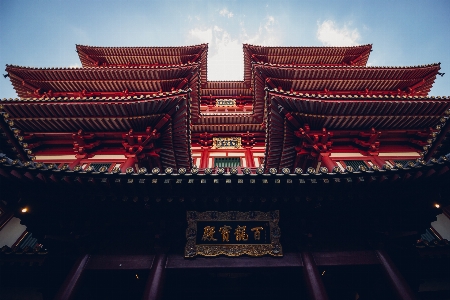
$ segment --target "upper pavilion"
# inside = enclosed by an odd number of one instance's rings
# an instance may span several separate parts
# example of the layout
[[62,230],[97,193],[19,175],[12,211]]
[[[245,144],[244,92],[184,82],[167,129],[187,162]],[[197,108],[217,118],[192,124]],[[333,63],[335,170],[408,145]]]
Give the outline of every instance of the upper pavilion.
[[[326,166],[330,171],[335,167],[346,168],[345,160],[361,159],[367,167],[401,160],[431,157],[430,149],[437,153],[439,147],[433,144],[437,137],[445,135],[448,130],[437,130],[436,126],[442,127],[442,118],[450,108],[450,102],[444,97],[427,97],[440,69],[440,64],[403,67],[380,67],[366,66],[373,45],[346,47],[268,47],[243,44],[244,79],[240,81],[207,81],[207,44],[179,47],[101,47],[77,45],[76,49],[83,68],[33,68],[8,65],[6,71],[20,99],[2,100],[2,109],[26,141],[23,153],[30,153],[39,160],[56,159],[58,155],[74,154],[74,159],[67,161],[71,167],[105,155],[111,156],[122,169],[143,167],[204,168],[217,166],[216,159],[231,156],[241,159],[235,166],[253,169],[264,166],[264,170],[286,168],[290,169]],[[234,150],[224,146],[220,152],[214,140],[220,138],[239,138],[241,145]]]

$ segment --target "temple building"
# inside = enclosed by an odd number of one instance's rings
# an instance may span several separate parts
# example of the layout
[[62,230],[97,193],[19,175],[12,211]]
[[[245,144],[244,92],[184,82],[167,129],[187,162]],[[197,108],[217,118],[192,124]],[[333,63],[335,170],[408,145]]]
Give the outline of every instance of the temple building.
[[243,81],[208,81],[207,67],[208,44],[180,47],[99,47],[76,45],[82,68],[36,68],[6,65],[6,73],[19,98],[0,100],[0,238],[2,275],[0,298],[31,299],[257,299],[450,299],[450,195],[450,97],[427,96],[441,69],[440,63],[405,67],[366,66],[373,45],[345,47],[271,47],[243,44],[244,74]]

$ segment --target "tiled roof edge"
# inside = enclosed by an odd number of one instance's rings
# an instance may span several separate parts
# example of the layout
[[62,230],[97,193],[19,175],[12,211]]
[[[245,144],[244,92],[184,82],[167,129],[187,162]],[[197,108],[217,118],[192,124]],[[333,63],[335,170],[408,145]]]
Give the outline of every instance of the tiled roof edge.
[[82,71],[89,70],[101,70],[108,69],[112,70],[133,69],[167,69],[181,67],[200,66],[200,63],[191,62],[193,63],[181,64],[170,65],[144,66],[108,66],[102,67],[104,66],[96,67],[35,67],[23,66],[7,64],[5,68],[13,68],[29,70],[68,70],[66,71],[74,70],[78,70]]
[[0,104],[3,102],[31,102],[52,101],[72,101],[76,100],[83,101],[105,101],[109,100],[113,101],[118,100],[141,100],[154,99],[173,96],[176,96],[188,93],[191,89],[183,90],[181,89],[177,91],[165,92],[152,95],[131,96],[117,97],[84,97],[86,98],[78,97],[63,97],[41,98],[6,98],[0,99]]
[[260,67],[275,67],[294,68],[301,69],[299,68],[312,69],[318,69],[316,68],[325,69],[380,69],[387,70],[394,69],[392,70],[401,69],[413,69],[426,68],[440,66],[440,62],[436,63],[432,63],[424,65],[408,66],[371,66],[363,65],[365,66],[353,65],[343,65],[339,64],[335,65],[306,65],[278,64],[258,62],[253,62],[254,65]]
[[351,48],[358,48],[371,47],[374,45],[372,44],[367,44],[351,46],[267,46],[251,44],[244,43],[243,45],[248,47],[248,46],[252,47],[271,48],[281,48],[279,49],[286,48],[290,48],[290,49],[294,48],[298,48],[311,49],[311,48],[318,49],[331,49],[336,48],[340,49]]
[[97,48],[114,49],[162,49],[166,48],[170,49],[181,48],[202,47],[208,47],[208,43],[203,43],[201,44],[192,45],[176,46],[113,46],[115,47],[107,46],[93,46],[89,45],[75,44],[76,47]]
[[267,88],[268,92],[274,93],[285,96],[300,97],[304,98],[317,99],[317,98],[324,99],[383,99],[419,99],[424,100],[428,99],[437,100],[443,99],[442,100],[450,99],[450,96],[417,96],[383,95],[385,96],[379,95],[337,95],[332,95],[332,91],[329,91],[330,95],[312,94],[306,93],[306,94],[287,91],[280,90],[276,89],[268,89]]
[[199,174],[199,169],[194,167],[189,171],[181,167],[179,171],[169,167],[164,170],[157,168],[153,168],[150,172],[145,168],[141,168],[136,171],[131,167],[126,173],[120,173],[120,169],[117,169],[111,173],[87,171],[76,167],[71,171],[66,164],[59,169],[55,166],[50,167],[40,162],[29,161],[23,162],[17,159],[13,160],[0,152],[0,165],[6,167],[11,167],[17,169],[37,170],[42,171],[64,172],[70,174],[99,174],[112,176],[125,175],[134,176],[138,175],[143,176],[152,176],[167,175],[172,176],[199,175],[198,179],[212,177],[223,175],[229,175],[238,178],[242,178],[247,175],[257,175],[264,176],[264,179],[271,178],[280,178],[291,179],[295,177],[302,178],[316,179],[345,178],[348,176],[354,176],[359,177],[365,175],[375,176],[376,175],[389,175],[410,170],[423,169],[421,168],[429,169],[439,165],[450,165],[450,153],[437,159],[433,158],[426,162],[422,159],[411,160],[404,164],[397,164],[393,167],[387,164],[382,167],[371,168],[363,167],[358,170],[351,168],[346,168],[343,172],[337,167],[330,172],[325,168],[321,168],[317,173],[314,167],[306,170],[297,167],[293,171],[288,168],[283,168],[280,173],[276,168],[270,168],[268,174],[264,174],[263,168],[257,168],[256,174],[251,174],[248,168],[243,169],[244,174],[238,174],[232,168],[228,173],[218,167],[214,175],[214,169],[208,168],[202,170],[205,174]]

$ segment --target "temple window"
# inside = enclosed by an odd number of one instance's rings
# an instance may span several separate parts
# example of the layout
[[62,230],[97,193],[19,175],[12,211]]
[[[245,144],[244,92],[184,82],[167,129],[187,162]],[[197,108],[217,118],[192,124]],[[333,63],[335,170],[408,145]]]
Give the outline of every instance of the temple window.
[[226,168],[237,167],[241,166],[241,159],[238,157],[225,157],[223,158],[214,158],[214,167],[221,167]]
[[342,170],[340,171],[344,171],[345,169],[345,168],[341,162],[337,161],[335,162],[337,166]]
[[390,166],[390,167],[394,167],[395,164],[387,160],[386,161],[385,160],[386,164]]
[[113,163],[92,163],[88,166],[92,167],[97,173],[100,169],[100,168],[104,167],[108,170],[109,170],[112,164]]
[[371,167],[363,160],[345,160],[344,162],[346,166],[350,166],[355,170],[359,170],[359,166],[361,165],[367,167]]
[[403,165],[405,165],[410,161],[412,160],[392,160],[392,161],[395,165],[398,164],[405,166]]

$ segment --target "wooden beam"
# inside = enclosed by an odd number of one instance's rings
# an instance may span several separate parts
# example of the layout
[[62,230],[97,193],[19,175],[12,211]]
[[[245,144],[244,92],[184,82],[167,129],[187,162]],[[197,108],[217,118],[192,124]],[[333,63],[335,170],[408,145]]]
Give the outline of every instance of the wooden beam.
[[384,250],[377,250],[376,252],[379,259],[395,292],[396,292],[398,299],[407,300],[416,300],[416,297],[397,268],[396,267],[388,255]]
[[54,299],[57,300],[69,300],[74,298],[76,289],[78,285],[86,264],[89,259],[89,255],[86,254],[82,256],[77,260],[60,289]]
[[162,299],[163,285],[164,281],[166,264],[167,258],[166,254],[156,254],[151,271],[145,289],[144,294],[142,300],[155,300]]
[[301,256],[303,263],[303,273],[305,278],[307,289],[311,299],[316,300],[327,300],[329,299],[324,285],[314,260],[313,256],[307,251],[302,251]]

